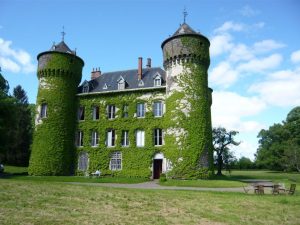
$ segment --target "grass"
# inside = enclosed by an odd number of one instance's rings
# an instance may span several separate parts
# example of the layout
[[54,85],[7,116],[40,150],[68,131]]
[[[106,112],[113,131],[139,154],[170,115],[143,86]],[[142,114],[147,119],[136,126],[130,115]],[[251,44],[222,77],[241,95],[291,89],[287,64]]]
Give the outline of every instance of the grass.
[[162,190],[146,190],[107,188],[95,186],[86,186],[78,184],[47,182],[28,182],[20,180],[6,179],[0,179],[0,218],[1,224],[113,224],[236,224],[300,224],[300,197],[298,193],[293,196],[277,196],[267,195],[263,196],[249,195],[242,193],[232,193]]
[[222,176],[216,176],[209,180],[172,180],[170,179],[165,182],[160,182],[161,185],[168,186],[184,186],[189,187],[187,186],[194,187],[214,187],[223,188],[236,187],[240,187],[244,186],[248,184],[246,180],[256,179],[257,180],[269,180],[275,183],[284,183],[288,187],[291,183],[295,183],[300,185],[300,173],[288,173],[272,171],[258,170],[233,170],[230,174],[227,172],[222,172],[225,174]]
[[30,181],[51,182],[70,182],[91,183],[129,183],[127,184],[139,183],[144,182],[149,180],[145,178],[138,178],[134,177],[130,178],[122,177],[104,177],[98,178],[94,177],[74,176],[28,176],[27,173],[27,167],[26,167],[5,166],[5,173],[2,178],[7,179],[17,180]]
[[160,184],[166,186],[170,186],[195,187],[199,187],[216,188],[214,187],[222,188],[237,187],[241,187],[247,185],[243,182],[238,181],[222,180],[168,180],[164,182],[160,182]]

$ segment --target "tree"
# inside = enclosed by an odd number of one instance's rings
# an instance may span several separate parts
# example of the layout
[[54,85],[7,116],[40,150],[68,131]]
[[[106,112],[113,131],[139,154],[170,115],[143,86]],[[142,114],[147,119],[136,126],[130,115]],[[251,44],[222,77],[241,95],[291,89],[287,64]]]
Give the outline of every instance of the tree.
[[13,130],[12,128],[15,124],[15,116],[16,118],[14,107],[15,109],[15,99],[10,96],[9,96],[8,92],[9,88],[9,84],[8,83],[2,75],[0,70],[0,162],[6,161],[5,160],[6,153],[10,144],[13,140],[12,141],[12,136],[11,134]]
[[238,160],[237,165],[238,169],[252,169],[254,167],[254,163],[248,158],[246,157],[242,157]]
[[213,128],[213,142],[214,150],[216,154],[217,170],[217,175],[222,175],[222,169],[224,165],[229,164],[231,159],[235,159],[233,157],[232,151],[231,153],[229,148],[231,144],[236,146],[240,144],[241,143],[234,141],[234,136],[238,134],[238,132],[236,131],[228,131],[224,128],[223,127],[219,127],[217,128]]
[[256,154],[256,165],[261,168],[265,168],[273,170],[300,171],[300,107],[296,107],[289,112],[285,121],[281,124],[275,124],[271,126],[266,130],[261,130],[258,135],[259,141],[259,147]]
[[28,98],[23,88],[19,85],[13,89],[13,95],[16,101],[15,108],[15,115],[16,113],[15,121],[15,125],[11,133],[13,140],[10,144],[7,152],[6,153],[6,162],[12,165],[25,166],[28,165],[30,153],[30,147],[32,140],[32,127],[31,110],[28,104]]

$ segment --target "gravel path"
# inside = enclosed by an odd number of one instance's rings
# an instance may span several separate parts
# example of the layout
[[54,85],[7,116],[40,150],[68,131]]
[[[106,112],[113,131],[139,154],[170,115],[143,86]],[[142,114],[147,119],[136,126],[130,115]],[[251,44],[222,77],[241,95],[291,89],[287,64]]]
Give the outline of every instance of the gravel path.
[[[69,183],[79,185],[97,186],[104,187],[120,188],[137,189],[144,189],[163,190],[181,190],[202,191],[208,191],[229,192],[244,192],[244,191],[243,187],[231,188],[215,188],[195,187],[187,187],[167,186],[162,186],[157,183],[159,181],[150,181],[148,182],[141,183],[135,184],[129,184],[109,183],[91,183],[71,182],[67,182]],[[246,188],[250,188],[252,187],[248,187]]]

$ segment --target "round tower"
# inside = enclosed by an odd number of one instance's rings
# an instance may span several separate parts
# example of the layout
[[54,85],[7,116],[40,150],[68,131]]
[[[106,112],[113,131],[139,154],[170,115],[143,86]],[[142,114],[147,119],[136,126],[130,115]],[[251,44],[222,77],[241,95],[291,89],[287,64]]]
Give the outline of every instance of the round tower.
[[74,173],[74,165],[76,152],[75,149],[75,140],[76,118],[78,105],[76,96],[78,86],[81,80],[84,62],[80,57],[76,56],[76,52],[70,50],[70,49],[63,41],[56,45],[54,43],[50,50],[41,53],[37,56],[38,62],[38,67],[37,74],[39,81],[39,85],[36,106],[35,130],[33,140],[31,156],[29,166],[29,175],[69,175]]
[[209,50],[210,42],[206,37],[195,31],[187,24],[183,23],[175,33],[164,41],[161,46],[163,51],[163,64],[166,71],[167,112],[170,124],[165,136],[169,138],[165,138],[171,142],[169,144],[173,146],[168,155],[171,160],[174,167],[174,175],[187,177],[194,176],[196,177],[207,176],[208,172],[213,170],[212,128],[211,119],[212,90],[208,86],[208,75],[207,71],[210,63]]

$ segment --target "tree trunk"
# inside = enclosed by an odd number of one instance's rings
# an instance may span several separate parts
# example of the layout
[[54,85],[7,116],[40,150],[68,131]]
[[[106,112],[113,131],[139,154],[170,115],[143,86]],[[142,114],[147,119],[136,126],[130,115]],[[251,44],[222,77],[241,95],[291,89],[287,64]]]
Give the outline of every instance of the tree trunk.
[[222,175],[222,171],[223,163],[222,155],[218,155],[217,164],[217,168],[218,172],[217,170],[217,175]]

